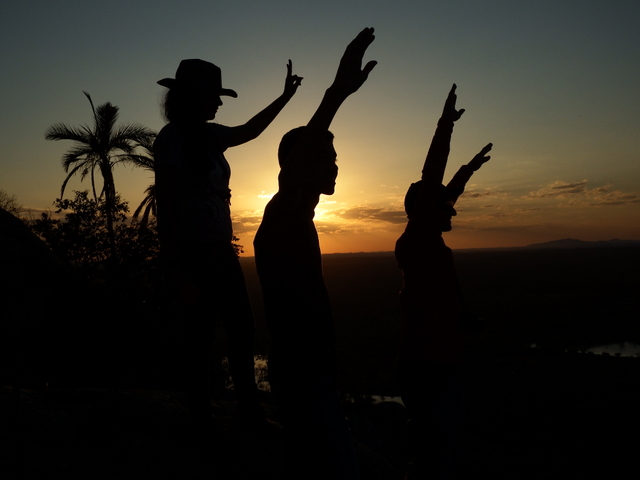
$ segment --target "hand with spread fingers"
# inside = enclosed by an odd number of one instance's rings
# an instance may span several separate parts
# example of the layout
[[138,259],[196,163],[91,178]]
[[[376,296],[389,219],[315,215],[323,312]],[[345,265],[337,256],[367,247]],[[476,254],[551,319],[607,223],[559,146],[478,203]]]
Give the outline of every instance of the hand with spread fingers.
[[454,83],[451,89],[446,100],[442,115],[442,119],[450,120],[454,122],[460,119],[465,110],[464,109],[456,110],[456,104],[457,96],[455,92],[457,87]]
[[483,164],[490,160],[491,157],[486,155],[493,147],[492,143],[489,143],[476,155],[474,157],[467,165],[472,168],[474,172],[480,169]]
[[364,28],[347,47],[342,57],[333,83],[330,89],[347,96],[357,91],[367,79],[369,74],[378,63],[375,61],[370,61],[362,68],[363,57],[366,50],[375,38],[373,28]]

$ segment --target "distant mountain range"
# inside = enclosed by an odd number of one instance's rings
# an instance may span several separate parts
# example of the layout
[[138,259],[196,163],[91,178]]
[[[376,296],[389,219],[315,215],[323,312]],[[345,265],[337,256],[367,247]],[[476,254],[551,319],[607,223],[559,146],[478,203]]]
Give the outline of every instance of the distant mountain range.
[[[462,249],[455,249],[459,251],[512,251],[552,249],[569,249],[592,248],[606,248],[629,247],[640,247],[640,240],[627,240],[613,239],[605,241],[585,241],[569,238],[540,243],[532,244],[526,246],[510,247],[496,247],[484,248]],[[323,256],[386,256],[393,255],[393,252],[385,251],[379,252],[361,252],[343,253],[323,254]]]
[[[588,248],[604,248],[627,247],[640,247],[640,240],[626,240],[614,239],[603,241],[585,241],[569,238],[540,243],[538,243],[517,247],[502,247],[492,248],[489,250],[529,250],[552,249],[565,249]],[[481,249],[485,251],[489,249]]]

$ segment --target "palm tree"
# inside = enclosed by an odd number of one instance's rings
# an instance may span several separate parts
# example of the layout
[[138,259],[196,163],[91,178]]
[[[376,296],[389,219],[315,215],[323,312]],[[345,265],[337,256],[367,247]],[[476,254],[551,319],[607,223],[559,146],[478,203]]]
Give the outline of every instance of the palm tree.
[[[113,168],[117,163],[131,162],[137,146],[149,141],[154,133],[146,127],[135,124],[127,124],[115,128],[119,109],[108,101],[96,108],[88,92],[83,92],[90,102],[93,113],[93,127],[82,125],[78,127],[69,126],[63,123],[57,123],[48,128],[44,135],[47,140],[71,140],[75,143],[62,159],[62,165],[67,175],[61,187],[61,198],[63,197],[66,186],[71,177],[80,172],[81,180],[90,175],[93,194],[96,200],[104,194],[105,200],[107,226],[112,254],[115,254],[115,237],[113,225],[113,215],[116,199],[116,192],[113,174]],[[97,169],[101,175],[103,180],[102,190],[98,196],[96,192],[95,175]]]

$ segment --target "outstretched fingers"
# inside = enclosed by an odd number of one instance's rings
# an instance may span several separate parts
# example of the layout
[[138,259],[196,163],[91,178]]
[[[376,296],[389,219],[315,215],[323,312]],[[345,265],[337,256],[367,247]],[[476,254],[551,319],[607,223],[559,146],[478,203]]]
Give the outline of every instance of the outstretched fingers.
[[442,117],[455,122],[460,118],[465,111],[465,109],[456,110],[456,105],[457,97],[456,93],[457,85],[454,83],[447,97],[443,111]]
[[491,157],[486,154],[492,149],[493,145],[491,142],[484,147],[482,149],[469,163],[469,165],[475,172],[485,163],[489,161]]
[[365,66],[362,71],[364,75],[368,76],[368,75],[373,69],[377,64],[377,61],[369,61]]
[[368,47],[373,41],[375,39],[374,32],[374,28],[369,27],[363,29],[349,44],[347,47],[346,52],[352,52],[355,54],[359,53],[361,57]]
[[492,149],[493,145],[491,142],[484,147],[483,148],[479,154],[481,155],[485,155],[487,153]]
[[348,45],[341,59],[333,86],[336,89],[348,95],[358,90],[368,77],[369,73],[373,70],[377,63],[376,61],[370,61],[362,68],[363,57],[366,50],[375,38],[373,34],[374,28],[365,28]]

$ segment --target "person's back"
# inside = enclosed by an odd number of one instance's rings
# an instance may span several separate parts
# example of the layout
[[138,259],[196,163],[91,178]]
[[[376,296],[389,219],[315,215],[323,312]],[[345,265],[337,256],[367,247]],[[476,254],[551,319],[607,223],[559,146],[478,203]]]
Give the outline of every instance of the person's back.
[[397,241],[395,249],[396,260],[403,273],[403,288],[401,292],[401,302],[403,313],[403,332],[399,358],[423,362],[427,361],[456,364],[461,362],[463,344],[461,332],[457,321],[463,310],[463,302],[458,282],[452,253],[440,235],[425,238],[405,232]]
[[[269,356],[269,374],[271,382],[278,382],[279,378],[296,379],[297,386],[320,376],[335,376],[337,368],[335,354],[335,334],[329,296],[323,279],[321,254],[318,237],[313,220],[313,210],[299,203],[293,204],[280,194],[276,194],[266,207],[262,222],[254,241],[256,265],[263,291],[266,321],[272,340]],[[301,359],[295,362],[289,360],[293,358]]]

